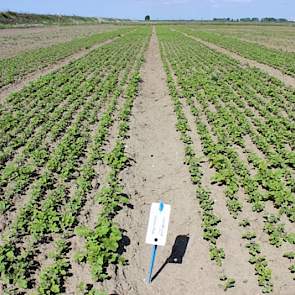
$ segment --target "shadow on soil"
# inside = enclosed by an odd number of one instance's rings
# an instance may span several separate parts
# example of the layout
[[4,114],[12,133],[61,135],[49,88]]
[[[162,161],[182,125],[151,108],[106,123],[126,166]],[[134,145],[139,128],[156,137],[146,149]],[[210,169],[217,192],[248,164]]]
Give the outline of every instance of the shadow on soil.
[[168,263],[181,264],[182,264],[183,258],[185,254],[189,240],[189,235],[178,235],[175,240],[170,256],[168,257],[164,263],[157,272],[156,272],[152,278],[152,281],[156,279],[156,278],[162,271]]

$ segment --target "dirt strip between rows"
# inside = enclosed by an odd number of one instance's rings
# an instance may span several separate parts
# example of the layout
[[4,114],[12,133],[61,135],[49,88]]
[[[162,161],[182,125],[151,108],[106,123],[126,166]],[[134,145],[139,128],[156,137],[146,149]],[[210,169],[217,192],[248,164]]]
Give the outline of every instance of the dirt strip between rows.
[[[210,295],[223,293],[218,284],[218,274],[214,263],[209,262],[208,245],[202,238],[200,213],[195,196],[195,190],[191,182],[187,167],[183,164],[184,156],[184,148],[175,127],[176,120],[166,84],[166,76],[163,69],[157,37],[154,29],[145,58],[145,63],[141,71],[142,82],[140,93],[136,100],[133,110],[133,115],[130,126],[130,137],[128,141],[126,150],[134,162],[121,176],[126,191],[131,198],[132,208],[125,208],[115,219],[126,232],[127,251],[124,256],[128,259],[129,264],[119,268],[115,277],[105,283],[105,288],[114,292],[110,294],[131,295],[159,294],[163,295],[184,294],[205,294]],[[155,264],[153,283],[149,285],[145,282],[149,263],[151,246],[144,243],[151,203],[161,200],[171,205],[171,213],[167,244],[159,249]]]
[[257,68],[281,81],[286,85],[295,88],[295,78],[292,77],[283,73],[279,70],[265,64],[260,63],[250,59],[243,57],[238,54],[219,46],[188,34],[178,31],[177,32],[181,33],[187,37],[197,41],[206,46],[220,53],[222,53],[234,59],[240,63],[242,65]]
[[36,80],[42,76],[52,73],[59,70],[60,69],[64,66],[81,58],[85,56],[90,53],[90,52],[103,46],[111,43],[121,37],[116,37],[112,39],[110,39],[95,45],[87,49],[83,49],[80,51],[71,55],[68,57],[46,67],[39,70],[33,72],[27,75],[22,79],[21,80],[9,85],[0,88],[0,103],[2,103],[5,97],[6,97],[12,93],[20,90],[28,84],[33,81]]

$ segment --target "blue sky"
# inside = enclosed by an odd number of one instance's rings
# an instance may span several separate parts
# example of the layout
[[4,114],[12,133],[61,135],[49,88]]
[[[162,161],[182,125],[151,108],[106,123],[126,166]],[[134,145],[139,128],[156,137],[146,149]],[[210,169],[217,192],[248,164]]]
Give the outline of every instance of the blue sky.
[[124,0],[29,0],[0,0],[0,10],[13,10],[21,12],[29,12],[73,15],[111,17],[138,19],[142,19],[146,14],[150,14],[153,19],[211,19],[214,17],[225,17],[236,18],[252,16],[255,17],[263,17],[268,16],[288,18],[294,20],[295,18],[295,0]]

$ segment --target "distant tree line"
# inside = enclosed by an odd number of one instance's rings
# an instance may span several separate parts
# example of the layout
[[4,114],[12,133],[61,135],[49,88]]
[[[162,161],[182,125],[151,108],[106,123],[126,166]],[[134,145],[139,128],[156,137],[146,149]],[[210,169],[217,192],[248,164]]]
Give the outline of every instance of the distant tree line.
[[259,19],[260,18],[254,17],[248,17],[246,18],[241,18],[237,19],[229,18],[213,18],[213,21],[220,22],[288,22],[288,20],[284,18],[279,18],[267,17]]
[[30,13],[20,13],[11,11],[7,11],[1,12],[0,10],[0,24],[8,25],[25,24],[70,24],[97,23],[100,21],[95,17],[88,17],[74,16],[76,15],[71,16],[63,15],[50,15]]

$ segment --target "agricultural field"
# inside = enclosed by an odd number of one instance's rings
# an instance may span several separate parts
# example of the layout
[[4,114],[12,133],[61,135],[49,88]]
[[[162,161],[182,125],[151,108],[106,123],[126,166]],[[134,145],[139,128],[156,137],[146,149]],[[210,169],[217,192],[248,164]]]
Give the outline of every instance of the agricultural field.
[[27,29],[19,28],[5,29],[0,30],[0,57],[5,58],[15,56],[22,52],[45,47],[73,40],[75,38],[80,38],[84,37],[101,32],[105,32],[113,29],[119,26],[109,24],[105,25],[102,24],[98,25],[87,25],[65,26],[38,27],[26,28]]
[[271,48],[267,46],[258,43],[242,40],[236,37],[232,37],[231,34],[224,34],[217,32],[198,30],[194,28],[183,27],[183,31],[196,37],[222,47],[231,51],[239,54],[242,56],[273,67],[280,70],[281,72],[294,77],[295,75],[295,52],[289,52],[278,49]]
[[[9,58],[2,56],[0,70],[0,294],[92,294],[135,295],[222,294],[257,295],[261,294],[294,295],[295,285],[295,62],[293,52],[241,37],[245,28],[234,28],[237,34],[227,33],[223,26],[153,24],[122,27],[114,26],[50,46],[32,49]],[[151,284],[146,283],[151,247],[144,243],[151,203],[160,200],[172,206],[166,246],[159,248]],[[241,62],[241,58],[249,60],[249,65]],[[264,26],[264,31],[271,32],[271,27]],[[277,41],[274,29],[273,45]]]
[[15,56],[1,59],[0,62],[0,87],[19,81],[25,76],[33,72],[44,68],[54,64],[61,60],[82,50],[88,49],[98,43],[109,40],[119,35],[125,31],[130,30],[125,28],[118,28],[118,29],[103,33],[96,33],[83,37],[75,38],[70,41],[55,44],[49,47],[41,48],[25,51]]
[[210,25],[202,25],[192,26],[197,30],[211,32],[229,36],[233,36],[245,41],[256,43],[272,48],[277,49],[288,52],[295,52],[295,34],[294,25],[251,25],[253,24],[245,25],[239,24],[221,25],[223,24],[216,25],[212,24]]

